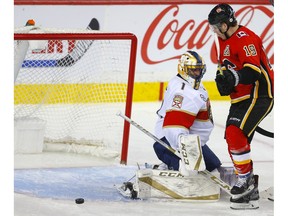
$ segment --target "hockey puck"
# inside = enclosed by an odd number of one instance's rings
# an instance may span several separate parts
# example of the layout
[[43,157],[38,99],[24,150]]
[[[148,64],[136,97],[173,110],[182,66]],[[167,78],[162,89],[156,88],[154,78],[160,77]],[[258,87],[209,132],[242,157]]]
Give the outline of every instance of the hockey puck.
[[78,204],[83,204],[84,203],[84,199],[82,198],[77,198],[76,200],[75,198],[75,203]]

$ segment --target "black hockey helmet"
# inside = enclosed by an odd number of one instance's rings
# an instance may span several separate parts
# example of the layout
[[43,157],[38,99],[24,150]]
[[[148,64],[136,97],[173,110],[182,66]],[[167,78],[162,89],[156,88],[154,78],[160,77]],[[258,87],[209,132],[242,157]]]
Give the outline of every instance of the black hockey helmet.
[[228,4],[223,3],[215,6],[210,12],[208,16],[208,21],[210,25],[215,25],[223,23],[225,23],[229,26],[235,25],[236,21],[237,23],[234,13],[235,15],[235,13],[232,7]]

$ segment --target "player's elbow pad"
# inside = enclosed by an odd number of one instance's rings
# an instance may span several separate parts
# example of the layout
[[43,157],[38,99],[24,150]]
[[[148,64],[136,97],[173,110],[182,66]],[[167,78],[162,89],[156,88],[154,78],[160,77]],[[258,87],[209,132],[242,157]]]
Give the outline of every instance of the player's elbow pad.
[[239,76],[239,83],[241,84],[245,84],[247,85],[255,83],[259,78],[260,77],[260,73],[258,71],[251,69],[253,68],[247,67],[245,67],[243,68],[237,72]]

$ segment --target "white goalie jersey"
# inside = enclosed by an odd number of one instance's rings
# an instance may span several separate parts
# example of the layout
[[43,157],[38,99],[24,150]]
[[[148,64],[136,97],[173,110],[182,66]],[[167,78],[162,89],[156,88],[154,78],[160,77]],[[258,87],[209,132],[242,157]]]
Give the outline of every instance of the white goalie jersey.
[[167,87],[162,104],[160,108],[157,112],[159,118],[156,124],[155,133],[158,138],[166,137],[170,144],[174,149],[178,149],[178,143],[177,139],[180,134],[195,134],[200,136],[202,146],[205,145],[209,139],[209,137],[214,126],[211,108],[209,99],[208,94],[204,87],[202,82],[198,90],[195,90],[187,81],[183,80],[179,74],[170,80]]

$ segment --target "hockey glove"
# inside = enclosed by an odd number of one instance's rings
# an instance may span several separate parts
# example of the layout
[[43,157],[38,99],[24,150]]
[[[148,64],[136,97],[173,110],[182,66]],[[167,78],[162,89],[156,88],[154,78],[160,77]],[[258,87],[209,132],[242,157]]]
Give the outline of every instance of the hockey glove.
[[222,74],[220,70],[217,70],[216,75],[215,81],[216,81],[217,88],[221,96],[225,96],[229,95],[234,91],[234,87],[238,85],[239,81],[239,77],[238,72],[232,69],[231,70],[225,69],[226,70],[222,70]]

